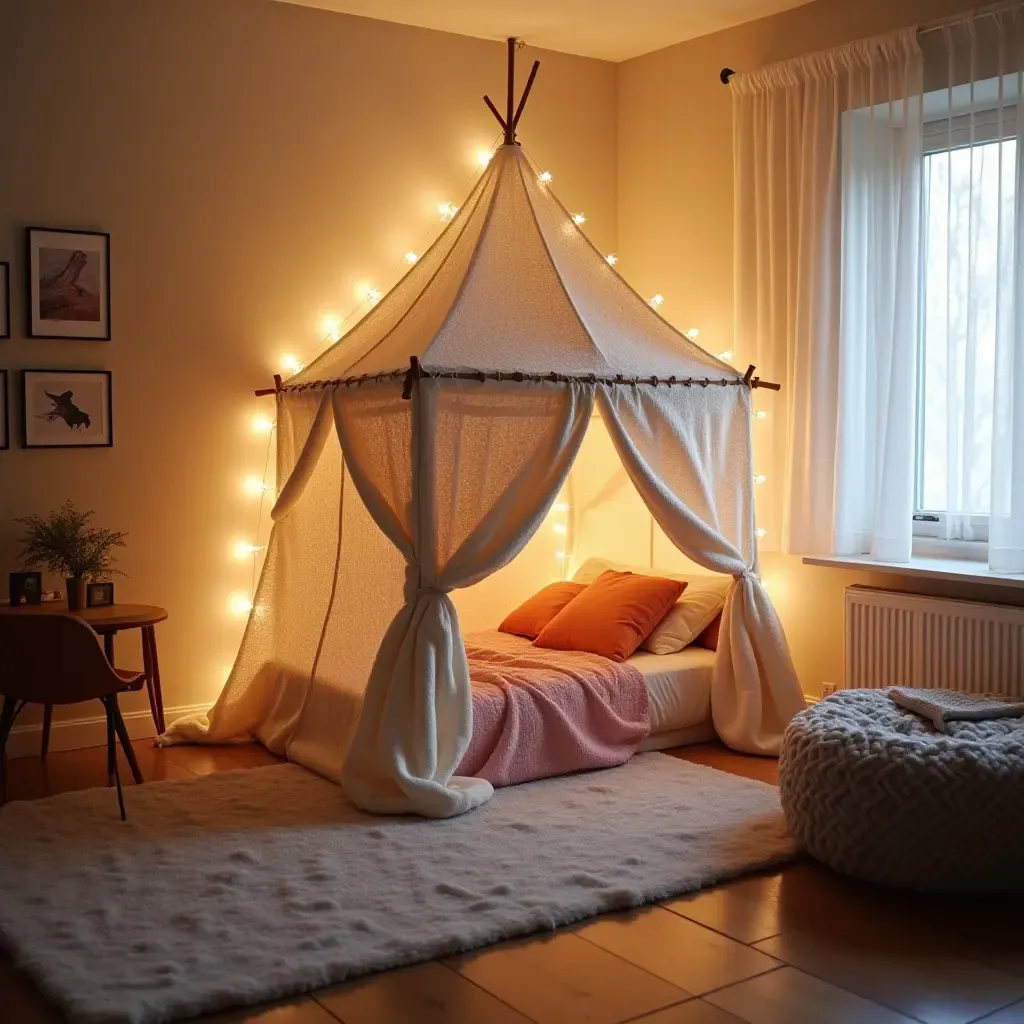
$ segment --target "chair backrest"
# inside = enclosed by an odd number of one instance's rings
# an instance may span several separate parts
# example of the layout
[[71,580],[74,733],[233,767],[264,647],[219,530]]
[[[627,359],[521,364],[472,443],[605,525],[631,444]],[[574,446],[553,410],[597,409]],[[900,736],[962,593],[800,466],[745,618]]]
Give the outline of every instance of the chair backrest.
[[55,704],[67,704],[91,700],[117,691],[124,685],[110,665],[98,642],[97,635],[87,623],[71,614],[0,614],[0,694],[32,702]]

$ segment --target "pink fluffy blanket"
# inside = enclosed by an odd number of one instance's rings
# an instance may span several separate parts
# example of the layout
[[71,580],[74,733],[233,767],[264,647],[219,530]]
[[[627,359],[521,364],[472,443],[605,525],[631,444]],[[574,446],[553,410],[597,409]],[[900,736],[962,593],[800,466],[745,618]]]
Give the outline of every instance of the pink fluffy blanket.
[[591,654],[540,649],[522,638],[495,631],[467,635],[465,642],[472,684],[473,738],[456,774],[484,778],[496,786],[505,786],[580,770],[610,767],[626,762],[649,731],[649,696],[643,677],[634,667]]

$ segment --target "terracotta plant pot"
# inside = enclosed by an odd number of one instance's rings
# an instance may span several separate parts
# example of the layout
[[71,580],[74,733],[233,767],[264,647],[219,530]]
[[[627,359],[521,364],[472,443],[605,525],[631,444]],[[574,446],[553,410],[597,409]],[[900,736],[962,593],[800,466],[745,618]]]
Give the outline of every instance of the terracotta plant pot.
[[86,584],[87,582],[85,578],[66,578],[68,611],[74,611],[81,610],[86,607]]

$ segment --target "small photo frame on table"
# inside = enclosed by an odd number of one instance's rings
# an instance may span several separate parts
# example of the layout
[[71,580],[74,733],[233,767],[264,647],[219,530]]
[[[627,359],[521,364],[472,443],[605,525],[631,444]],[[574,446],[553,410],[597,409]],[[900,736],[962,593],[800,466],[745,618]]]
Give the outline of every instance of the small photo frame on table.
[[8,374],[6,370],[0,369],[0,450],[8,449],[10,445],[9,408],[8,385]]
[[114,605],[114,584],[110,581],[95,581],[86,584],[86,607],[107,607]]
[[11,321],[10,310],[10,264],[6,262],[0,262],[0,339],[10,338]]
[[23,404],[22,439],[24,448],[111,447],[113,443],[112,418],[112,374],[105,370],[31,370],[23,370]]
[[31,227],[26,230],[28,295],[28,331],[29,337],[110,340],[110,306],[109,233],[89,231],[71,231]]
[[38,571],[9,572],[9,597],[11,606],[16,607],[27,604],[40,604],[42,599],[42,573]]

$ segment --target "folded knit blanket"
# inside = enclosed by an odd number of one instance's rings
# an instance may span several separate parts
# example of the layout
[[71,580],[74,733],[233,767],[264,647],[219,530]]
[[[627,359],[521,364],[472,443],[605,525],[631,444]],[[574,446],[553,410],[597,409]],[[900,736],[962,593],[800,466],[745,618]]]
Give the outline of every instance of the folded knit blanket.
[[890,699],[899,706],[930,721],[938,731],[947,732],[947,723],[956,720],[978,721],[1008,717],[1024,716],[1024,702],[1013,700],[997,695],[978,695],[949,690],[928,690],[915,688],[895,687],[888,691]]

